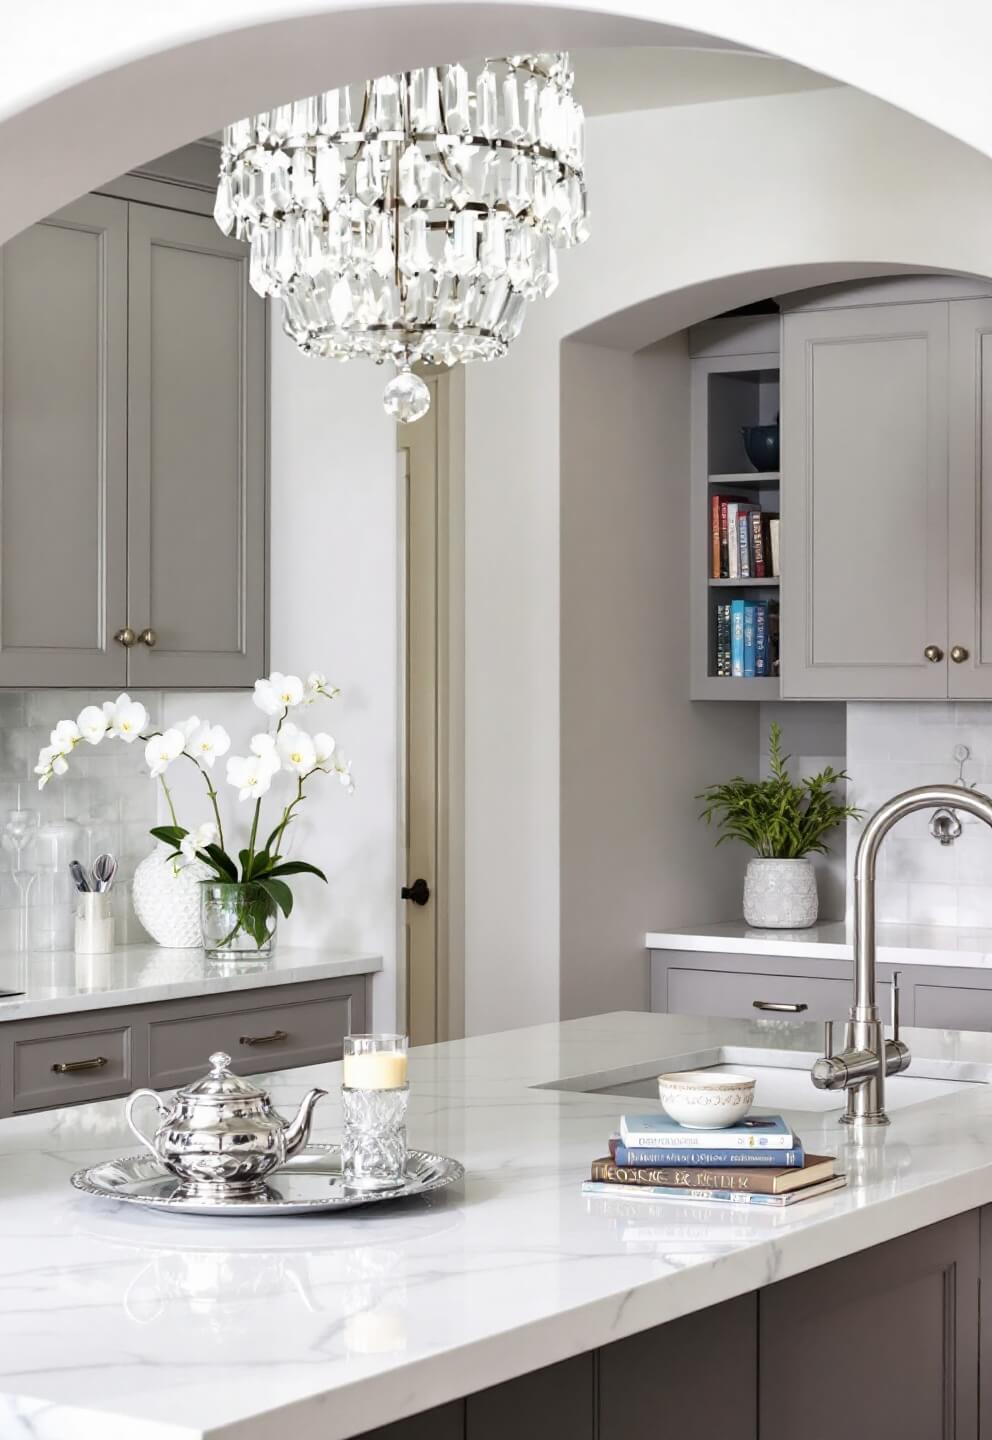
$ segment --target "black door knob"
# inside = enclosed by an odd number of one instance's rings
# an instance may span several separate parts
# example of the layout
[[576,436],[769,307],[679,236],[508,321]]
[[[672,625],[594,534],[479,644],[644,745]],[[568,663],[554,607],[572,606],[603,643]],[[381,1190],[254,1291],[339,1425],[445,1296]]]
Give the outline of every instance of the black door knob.
[[412,885],[402,887],[401,894],[402,899],[411,901],[420,906],[426,905],[430,898],[431,892],[427,881],[423,878],[417,878]]

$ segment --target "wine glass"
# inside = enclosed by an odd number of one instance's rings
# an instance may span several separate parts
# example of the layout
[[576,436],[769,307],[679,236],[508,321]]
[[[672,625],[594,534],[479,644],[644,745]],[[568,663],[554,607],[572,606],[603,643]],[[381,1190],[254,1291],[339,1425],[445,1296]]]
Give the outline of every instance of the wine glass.
[[11,874],[18,891],[20,901],[18,951],[27,951],[29,943],[29,920],[28,899],[37,871],[24,863],[24,855],[34,844],[40,821],[38,812],[26,809],[13,809],[7,812],[0,838],[3,846],[11,855]]

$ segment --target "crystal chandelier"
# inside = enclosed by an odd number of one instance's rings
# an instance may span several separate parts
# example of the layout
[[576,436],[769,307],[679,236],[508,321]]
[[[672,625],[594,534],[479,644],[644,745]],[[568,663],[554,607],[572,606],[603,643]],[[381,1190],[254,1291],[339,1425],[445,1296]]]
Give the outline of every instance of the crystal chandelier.
[[386,412],[403,422],[420,418],[429,408],[429,391],[410,368],[416,361],[439,365],[501,357],[521,330],[528,301],[551,295],[557,284],[557,249],[583,242],[588,232],[583,164],[584,114],[572,95],[573,78],[566,53],[487,60],[472,87],[462,64],[420,69],[338,89],[254,115],[225,128],[214,215],[221,230],[250,242],[250,281],[257,293],[281,299],[284,329],[305,354],[346,360],[361,356],[398,367],[383,396]]

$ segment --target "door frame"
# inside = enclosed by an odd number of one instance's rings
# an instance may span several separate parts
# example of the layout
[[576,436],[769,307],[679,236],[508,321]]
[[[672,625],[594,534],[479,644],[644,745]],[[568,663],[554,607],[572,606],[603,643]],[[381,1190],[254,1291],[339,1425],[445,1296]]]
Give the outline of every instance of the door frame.
[[[464,933],[464,588],[465,380],[461,366],[442,372],[425,372],[436,417],[435,658],[435,739],[434,874],[429,877],[435,925],[435,1037],[438,1041],[463,1037],[465,1006]],[[402,459],[404,430],[397,426],[399,555],[398,696],[399,752],[397,810],[398,874],[403,885],[417,877],[407,873],[408,673],[406,596],[409,531],[406,482]],[[406,903],[397,897],[397,1023],[402,1026],[408,1013]]]

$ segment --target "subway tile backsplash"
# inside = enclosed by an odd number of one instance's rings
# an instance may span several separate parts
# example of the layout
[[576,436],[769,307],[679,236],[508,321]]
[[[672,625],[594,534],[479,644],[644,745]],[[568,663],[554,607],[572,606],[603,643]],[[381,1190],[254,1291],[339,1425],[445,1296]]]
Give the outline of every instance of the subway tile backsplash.
[[[956,781],[959,767],[954,748],[965,745],[970,753],[964,764],[964,781],[992,796],[992,704],[917,704],[888,702],[875,704],[853,703],[847,706],[847,768],[852,777],[850,800],[869,813],[898,791],[924,784]],[[877,896],[878,920],[926,925],[954,925],[966,928],[992,928],[992,832],[983,823],[961,814],[962,836],[949,846],[943,846],[929,834],[930,811],[922,811],[903,820],[886,840],[879,851]],[[851,821],[847,837],[849,908],[854,856],[861,825]]]
[[[104,742],[98,746],[81,745],[72,753],[68,775],[53,779],[40,793],[33,770],[39,749],[48,742],[50,731],[60,718],[74,718],[86,704],[102,704],[110,691],[37,690],[0,692],[0,827],[11,808],[37,810],[41,824],[68,819],[79,825],[79,857],[87,866],[103,850],[117,855],[120,865],[113,893],[117,943],[140,943],[148,938],[134,916],[130,902],[130,886],[135,866],[155,844],[148,832],[158,819],[158,796],[145,765],[143,743]],[[71,888],[40,873],[29,889],[29,944],[44,949],[53,934],[53,911],[71,906]],[[0,950],[15,949],[19,935],[19,897],[11,872],[11,856],[4,850],[0,854]],[[130,692],[143,702],[153,718],[163,712],[160,692]],[[26,852],[25,867],[36,861]]]

